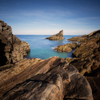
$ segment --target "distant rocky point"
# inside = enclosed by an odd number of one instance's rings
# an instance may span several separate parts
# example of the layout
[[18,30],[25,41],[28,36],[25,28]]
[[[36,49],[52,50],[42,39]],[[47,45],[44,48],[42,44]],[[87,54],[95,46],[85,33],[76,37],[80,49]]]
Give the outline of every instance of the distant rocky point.
[[60,32],[56,34],[51,36],[52,37],[48,37],[45,39],[54,40],[63,40],[64,39],[63,34],[63,30],[60,31]]
[[15,63],[23,59],[23,56],[28,55],[26,54],[30,51],[30,47],[28,43],[24,41],[22,41],[16,36],[12,34],[12,30],[11,26],[7,25],[8,24],[3,22],[5,21],[0,20],[0,66],[7,64]]

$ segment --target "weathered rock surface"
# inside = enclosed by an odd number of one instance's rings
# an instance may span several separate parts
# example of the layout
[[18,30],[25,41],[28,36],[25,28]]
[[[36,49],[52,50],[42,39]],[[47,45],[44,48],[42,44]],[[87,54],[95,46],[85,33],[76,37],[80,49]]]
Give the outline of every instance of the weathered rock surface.
[[18,61],[22,60],[24,55],[28,55],[26,54],[30,51],[30,47],[28,43],[24,41],[22,41],[16,36],[12,34],[12,30],[10,26],[5,23],[1,20],[0,21],[0,66],[7,64],[14,63],[18,62]]
[[78,44],[76,43],[67,43],[69,44],[59,45],[54,49],[54,51],[63,52],[70,52],[78,46]]
[[[39,59],[31,59],[27,60],[25,59],[15,64],[17,65],[12,65],[13,67],[6,68],[0,72],[0,99],[3,100],[20,100],[18,99],[25,100],[63,100],[72,99],[77,100],[75,99],[88,100],[93,100],[91,87],[85,77],[81,75],[75,67],[67,63],[64,59],[56,57],[53,57],[45,60]],[[3,67],[4,69],[4,66]]]
[[86,34],[85,36],[77,37],[73,37],[69,39],[68,40],[68,41],[79,42],[84,42],[86,40],[87,36]]
[[60,32],[56,34],[51,36],[52,37],[48,37],[45,39],[54,40],[63,40],[64,39],[63,34],[63,30],[60,31]]
[[[91,85],[93,92],[94,100],[99,100],[100,98],[99,93],[100,95],[100,90],[98,85],[100,81],[100,30],[96,30],[98,31],[95,31],[86,36],[86,34],[84,40],[81,41],[79,46],[77,47],[73,53],[73,58],[66,58],[66,59],[69,63],[73,65],[78,69],[81,74],[87,76],[87,78]],[[79,37],[81,38],[77,41],[79,41],[84,37]],[[74,37],[73,40],[74,42]]]
[[100,55],[99,57],[100,53],[100,30],[93,32],[88,35],[87,34],[87,39],[85,36],[86,40],[85,41],[80,43],[80,44],[75,50],[73,53],[74,58],[70,58],[70,63],[74,65],[74,66],[78,68],[78,69],[82,75],[99,76],[100,74],[99,75],[100,69],[99,71],[100,67]]
[[90,84],[94,95],[93,96],[94,100],[99,100],[100,98],[100,77],[86,77]]

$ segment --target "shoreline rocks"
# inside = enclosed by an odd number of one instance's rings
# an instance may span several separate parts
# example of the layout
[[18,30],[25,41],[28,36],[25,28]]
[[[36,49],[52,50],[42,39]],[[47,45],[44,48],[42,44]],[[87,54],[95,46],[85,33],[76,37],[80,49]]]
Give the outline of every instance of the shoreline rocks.
[[12,34],[12,28],[8,25],[6,25],[8,24],[3,22],[5,21],[0,20],[0,62],[1,60],[0,66],[7,64],[14,63],[15,63],[23,59],[23,56],[28,55],[26,54],[30,51],[30,47],[28,43],[24,41],[22,41],[16,36]]
[[63,30],[60,31],[60,32],[56,34],[51,36],[52,37],[48,37],[45,39],[54,40],[63,40],[64,39],[63,34]]
[[76,66],[80,65],[80,67],[77,67],[81,74],[85,75],[89,75],[89,74],[93,73],[94,76],[94,73],[97,77],[99,75],[99,71],[98,73],[99,70],[97,71],[95,70],[99,69],[100,64],[99,62],[100,62],[99,56],[100,54],[100,49],[99,51],[100,45],[100,30],[96,31],[95,31],[91,33],[88,35],[87,34],[87,39],[85,36],[85,40],[84,42],[82,41],[79,46],[75,49],[72,55],[73,55],[73,59],[72,57],[70,60],[67,58],[71,64],[74,64],[72,65]]
[[[36,58],[28,59],[23,59],[23,56],[27,55],[27,54],[30,50],[29,44],[27,42],[23,41],[22,41],[14,35],[12,34],[11,27],[7,25],[7,24],[0,20],[0,48],[1,46],[0,53],[0,61],[4,62],[0,64],[0,100],[25,100],[65,100],[72,99],[76,100],[80,99],[87,100],[93,100],[92,91],[90,85],[87,80],[84,76],[80,74],[76,67],[75,67],[71,64],[70,64],[63,58],[56,57],[52,57],[48,59],[45,60]],[[62,31],[55,35],[54,35],[52,39],[63,39],[63,31]],[[74,46],[70,44],[70,47],[72,48],[76,46]],[[94,40],[97,42],[98,42],[98,40]]]
[[58,45],[54,50],[54,51],[63,52],[70,52],[78,46],[78,44],[76,43],[69,43],[62,45]]
[[[73,55],[73,58],[66,58],[66,62],[67,60],[68,62],[76,67],[80,73],[81,74],[85,76],[86,76],[86,77],[88,80],[91,86],[92,87],[94,100],[99,100],[100,98],[99,93],[100,95],[100,89],[98,84],[100,83],[100,30],[96,30],[98,31],[95,31],[86,36],[85,35],[84,41],[83,39],[82,41],[83,37],[78,37],[78,40],[77,41],[80,41],[80,45],[75,49],[72,55]],[[71,39],[68,40],[76,41],[76,39],[77,38],[73,38]]]

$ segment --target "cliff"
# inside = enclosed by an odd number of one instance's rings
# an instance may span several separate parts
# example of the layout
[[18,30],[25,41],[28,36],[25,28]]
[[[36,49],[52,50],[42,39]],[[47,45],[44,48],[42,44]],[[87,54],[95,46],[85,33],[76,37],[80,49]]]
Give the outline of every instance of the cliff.
[[64,39],[63,34],[63,30],[60,31],[60,32],[56,34],[51,36],[52,37],[48,37],[45,39],[54,40],[63,40]]
[[12,28],[8,25],[6,25],[8,24],[3,22],[5,21],[0,20],[0,66],[7,64],[14,63],[15,63],[21,60],[22,58],[23,60],[23,56],[28,55],[26,54],[30,51],[30,47],[28,43],[24,41],[22,41],[16,36],[12,34]]

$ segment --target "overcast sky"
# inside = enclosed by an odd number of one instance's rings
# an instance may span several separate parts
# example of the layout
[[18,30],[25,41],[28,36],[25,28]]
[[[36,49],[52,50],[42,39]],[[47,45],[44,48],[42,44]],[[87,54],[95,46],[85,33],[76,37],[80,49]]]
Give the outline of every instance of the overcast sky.
[[13,34],[31,34],[40,35],[44,34],[46,35],[58,33],[59,31],[63,29],[64,31],[64,35],[79,35],[88,34],[93,31],[100,29],[100,0],[0,0],[0,19],[2,20],[12,27]]

